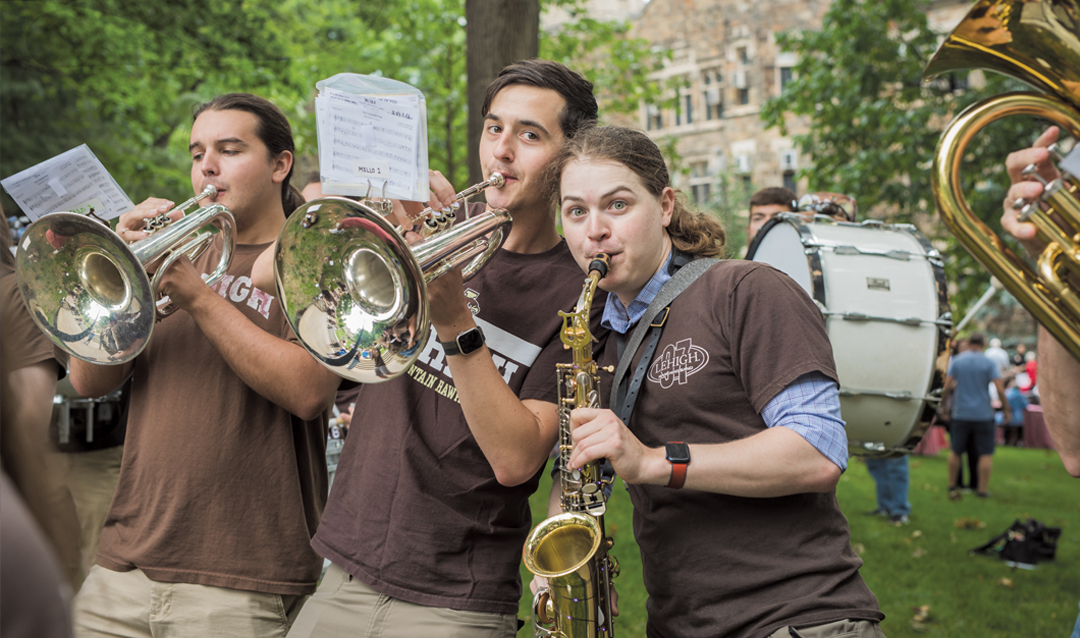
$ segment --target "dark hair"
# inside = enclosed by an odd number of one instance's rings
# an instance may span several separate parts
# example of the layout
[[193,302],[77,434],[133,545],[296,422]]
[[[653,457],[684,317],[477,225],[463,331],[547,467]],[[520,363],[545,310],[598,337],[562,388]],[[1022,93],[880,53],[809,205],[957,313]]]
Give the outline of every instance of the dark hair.
[[0,204],[0,262],[14,269],[15,265],[15,260],[10,249],[13,244],[11,230],[1,203]]
[[760,190],[751,197],[749,205],[752,209],[755,206],[778,205],[786,206],[790,210],[795,211],[796,194],[792,191],[783,187],[769,187]]
[[[597,126],[583,129],[571,140],[566,143],[549,167],[548,178],[556,205],[561,196],[561,174],[566,165],[575,160],[608,160],[622,164],[638,175],[648,192],[657,197],[670,185],[669,173],[661,151],[645,133],[634,129],[616,126]],[[694,211],[689,208],[681,191],[676,190],[673,214],[667,231],[675,248],[698,257],[714,257],[722,255],[726,234],[720,222],[711,215]]]
[[491,104],[498,92],[511,85],[527,85],[555,91],[566,100],[566,105],[559,115],[559,123],[565,138],[570,139],[582,128],[596,123],[598,115],[598,107],[593,92],[593,84],[578,73],[557,62],[540,59],[531,59],[517,62],[502,69],[497,77],[487,88],[480,116],[486,117],[489,112]]
[[[210,110],[222,111],[227,110],[238,110],[250,113],[255,116],[258,122],[256,134],[266,147],[273,158],[288,150],[295,157],[295,146],[289,121],[278,107],[266,99],[247,93],[232,93],[218,96],[198,107],[193,116],[193,122],[205,111]],[[289,215],[299,206],[305,202],[300,192],[289,183],[295,166],[295,161],[282,184],[282,204],[285,215]]]
[[968,342],[970,346],[984,347],[986,343],[986,337],[981,333],[976,332],[972,334],[968,337]]

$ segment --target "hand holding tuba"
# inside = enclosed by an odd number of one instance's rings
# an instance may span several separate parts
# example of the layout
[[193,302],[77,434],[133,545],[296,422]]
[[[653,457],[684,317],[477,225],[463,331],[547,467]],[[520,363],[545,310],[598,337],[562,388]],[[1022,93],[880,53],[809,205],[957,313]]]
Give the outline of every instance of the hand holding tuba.
[[[975,258],[1005,285],[1011,294],[1076,357],[1080,360],[1080,300],[1069,282],[1080,275],[1080,181],[1067,173],[1049,181],[1033,166],[1025,172],[1027,177],[1044,181],[1044,191],[1035,200],[1015,202],[1020,221],[1034,223],[1039,240],[1044,246],[1033,269],[973,214],[961,191],[960,163],[973,136],[992,122],[1013,115],[1040,116],[1054,122],[1080,138],[1080,2],[1073,0],[980,0],[940,47],[923,72],[926,78],[958,69],[987,68],[1022,80],[1048,93],[1017,92],[1004,94],[976,103],[957,116],[943,134],[936,150],[932,175],[933,196],[944,222]],[[1051,67],[1045,60],[1056,61]]]

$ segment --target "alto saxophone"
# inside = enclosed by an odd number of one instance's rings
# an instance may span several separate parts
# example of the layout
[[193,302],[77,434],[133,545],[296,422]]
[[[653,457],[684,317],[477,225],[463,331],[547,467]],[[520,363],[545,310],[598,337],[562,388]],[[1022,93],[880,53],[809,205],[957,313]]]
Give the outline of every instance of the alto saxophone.
[[619,573],[618,561],[608,553],[614,541],[605,534],[603,516],[606,510],[605,489],[612,480],[601,475],[600,463],[594,462],[578,469],[570,468],[569,459],[573,446],[570,427],[570,411],[580,407],[599,407],[599,368],[592,355],[593,336],[589,328],[590,309],[598,283],[607,273],[610,256],[601,252],[594,257],[579,300],[573,313],[558,312],[563,319],[561,340],[573,353],[573,363],[557,364],[559,433],[559,454],[561,461],[561,514],[548,518],[531,531],[524,547],[523,559],[526,566],[534,575],[547,578],[548,586],[538,591],[533,601],[534,635],[564,638],[613,637],[611,580]]

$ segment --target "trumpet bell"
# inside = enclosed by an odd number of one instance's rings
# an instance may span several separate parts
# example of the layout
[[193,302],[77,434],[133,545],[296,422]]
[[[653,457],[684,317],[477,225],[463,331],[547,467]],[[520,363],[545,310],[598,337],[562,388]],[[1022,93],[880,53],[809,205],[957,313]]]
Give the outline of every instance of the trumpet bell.
[[408,370],[426,346],[431,331],[426,283],[459,266],[465,279],[478,271],[501,245],[511,220],[508,211],[488,211],[410,246],[382,214],[366,204],[337,196],[310,201],[293,212],[280,232],[274,255],[274,270],[279,299],[293,331],[311,355],[337,375],[361,383],[376,383],[393,379]]
[[291,327],[312,356],[340,376],[359,382],[374,383],[390,379],[407,370],[419,355],[420,346],[426,341],[428,326],[425,279],[420,264],[389,222],[367,205],[343,198],[329,197],[308,202],[292,214],[279,235],[274,258],[275,279],[281,304]]
[[33,320],[52,342],[79,359],[100,364],[120,364],[134,358],[146,345],[155,321],[154,294],[150,279],[136,256],[118,236],[100,222],[73,213],[53,213],[31,225],[19,242],[16,260],[20,291]]

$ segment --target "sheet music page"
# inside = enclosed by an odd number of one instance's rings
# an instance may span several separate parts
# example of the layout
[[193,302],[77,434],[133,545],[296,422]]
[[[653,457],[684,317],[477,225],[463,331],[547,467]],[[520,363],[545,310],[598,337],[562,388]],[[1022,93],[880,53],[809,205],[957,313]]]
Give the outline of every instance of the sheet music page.
[[63,211],[82,213],[93,212],[98,218],[111,219],[134,208],[134,204],[85,143],[79,146],[4,179],[0,183],[28,217],[34,221],[49,213]]
[[[318,84],[320,92],[316,99],[316,115],[322,188],[325,194],[380,197],[425,202],[429,197],[426,127],[426,108],[422,94],[412,87],[386,78],[372,78],[350,74],[342,74]],[[401,93],[387,91],[395,85],[402,86]]]

